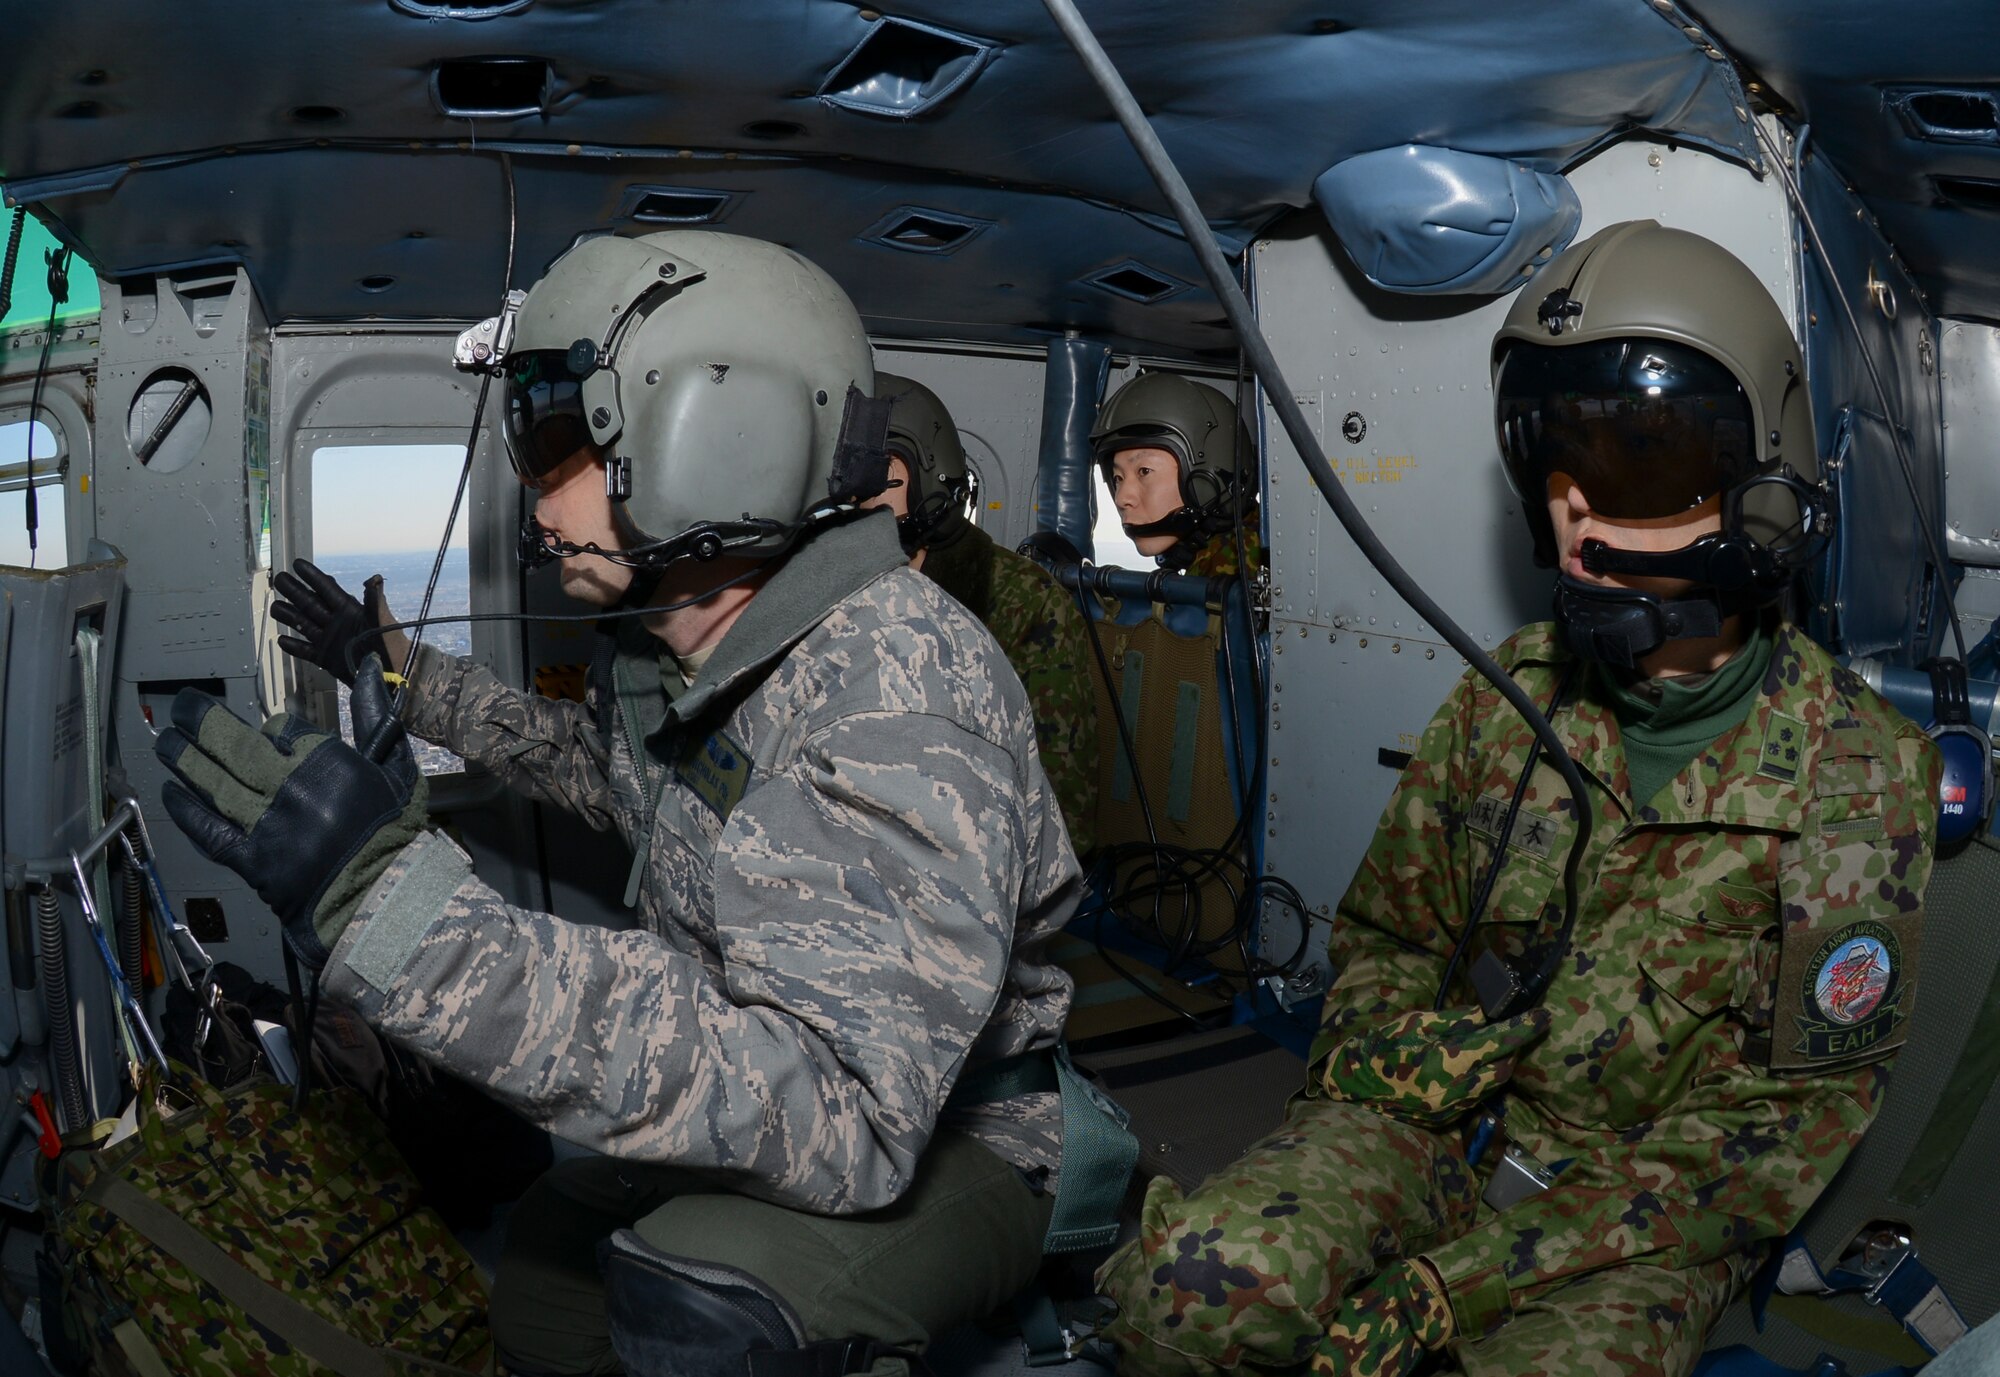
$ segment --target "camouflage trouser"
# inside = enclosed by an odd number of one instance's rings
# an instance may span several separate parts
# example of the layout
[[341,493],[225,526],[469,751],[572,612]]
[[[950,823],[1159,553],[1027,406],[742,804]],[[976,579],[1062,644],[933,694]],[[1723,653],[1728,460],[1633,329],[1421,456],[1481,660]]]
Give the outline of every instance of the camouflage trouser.
[[[863,1336],[906,1348],[923,1348],[937,1333],[1001,1307],[1035,1277],[1053,1201],[1031,1190],[1017,1170],[968,1136],[944,1131],[930,1143],[911,1188],[894,1204],[878,1211],[840,1217],[813,1215],[731,1192],[690,1172],[596,1157],[561,1162],[530,1190],[513,1213],[492,1295],[492,1329],[503,1359],[513,1371],[543,1374],[611,1374],[622,1371],[611,1344],[596,1256],[598,1242],[620,1227],[631,1227],[649,1244],[669,1254],[733,1267],[753,1275],[790,1303],[812,1340]],[[886,1359],[871,1370],[873,1377],[903,1377],[907,1364]]]
[[[1149,1185],[1138,1236],[1099,1272],[1098,1287],[1119,1304],[1119,1316],[1107,1332],[1124,1353],[1120,1373],[1159,1377],[1290,1370],[1311,1354],[1346,1292],[1367,1279],[1388,1259],[1415,1255],[1492,1215],[1478,1200],[1482,1184],[1466,1163],[1456,1132],[1434,1133],[1341,1101],[1300,1100],[1281,1127],[1187,1198],[1164,1177]],[[1639,1377],[1683,1377],[1699,1357],[1706,1335],[1735,1290],[1735,1268],[1724,1262],[1685,1272],[1640,1265],[1612,1268],[1516,1301],[1515,1317],[1482,1342],[1453,1342],[1446,1368],[1472,1377],[1554,1377],[1607,1372]]]

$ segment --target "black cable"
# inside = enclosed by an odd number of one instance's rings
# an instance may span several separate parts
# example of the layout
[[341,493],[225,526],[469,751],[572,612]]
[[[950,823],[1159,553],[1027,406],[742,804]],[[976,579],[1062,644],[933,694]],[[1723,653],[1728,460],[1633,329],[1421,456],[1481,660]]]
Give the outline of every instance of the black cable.
[[72,250],[65,247],[47,252],[50,309],[33,384],[27,426],[27,459],[24,471],[25,519],[30,569],[36,566],[38,546],[38,502],[34,471],[34,428],[39,415],[55,337],[57,316],[68,295],[68,266]]
[[1959,661],[1964,662],[1967,651],[1951,581],[1951,567],[1917,488],[1912,462],[1903,443],[1900,428],[1884,382],[1852,306],[1834,274],[1831,259],[1787,160],[1759,121],[1752,120],[1753,127],[1782,180],[1823,267],[1824,275],[1848,324],[1878,398],[1906,488],[1924,535],[1927,549],[1937,569],[1941,594],[1945,601]]
[[402,620],[378,624],[354,635],[343,645],[342,656],[350,666],[355,664],[355,652],[364,643],[388,631],[409,629],[422,625],[492,622],[600,622],[672,612],[696,605],[720,593],[757,577],[766,566],[758,565],[704,590],[669,604],[640,606],[572,614],[516,612],[470,613]]
[[[1174,212],[1264,390],[1313,481],[1354,543],[1394,591],[1517,709],[1546,746],[1569,791],[1578,827],[1564,870],[1565,929],[1573,926],[1578,900],[1578,871],[1584,846],[1592,830],[1592,810],[1583,776],[1544,716],[1530,698],[1454,620],[1412,579],[1369,527],[1328,462],[1312,426],[1307,421],[1193,197],[1122,78],[1070,0],[1042,0],[1045,7],[1113,109],[1125,133]],[[1552,960],[1526,993],[1538,1001],[1555,966]]]
[[14,280],[28,212],[23,204],[14,209],[4,257],[0,259],[0,322],[3,322],[12,305]]
[[[493,376],[492,370],[483,370],[464,456],[444,530],[424,591],[415,625],[420,633],[411,637],[402,673],[406,682],[413,670],[421,641],[421,627],[425,625],[467,487],[476,454],[480,430]],[[514,271],[517,230],[517,196],[511,157],[504,151],[498,155],[503,174],[507,215],[508,235],[502,289],[503,298],[511,287]],[[400,690],[392,701],[390,715],[399,716],[401,697]]]
[[[1537,737],[1532,743],[1497,835],[1492,853],[1469,906],[1465,925],[1456,939],[1434,996],[1433,1011],[1442,1010],[1453,978],[1484,915],[1500,873],[1504,868],[1512,833],[1542,751],[1543,743]],[[1577,667],[1573,661],[1558,682],[1548,714],[1552,722],[1564,706]]]

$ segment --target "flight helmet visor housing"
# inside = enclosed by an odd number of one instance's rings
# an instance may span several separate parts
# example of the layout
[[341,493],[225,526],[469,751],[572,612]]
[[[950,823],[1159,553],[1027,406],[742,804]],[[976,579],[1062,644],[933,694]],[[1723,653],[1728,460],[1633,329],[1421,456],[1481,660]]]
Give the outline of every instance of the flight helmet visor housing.
[[1218,532],[1232,524],[1239,469],[1252,450],[1241,430],[1234,404],[1217,390],[1168,373],[1144,373],[1124,385],[1103,405],[1090,438],[1094,455],[1108,487],[1115,489],[1117,454],[1138,448],[1156,448],[1173,455],[1178,469],[1180,508],[1159,521],[1124,527],[1130,537],[1169,534],[1185,537]]
[[1709,240],[1646,220],[1615,224],[1566,250],[1515,301],[1492,346],[1496,436],[1510,484],[1520,498],[1539,564],[1554,565],[1560,558],[1549,508],[1549,479],[1561,473],[1573,478],[1594,511],[1614,520],[1672,517],[1718,499],[1722,529],[1668,552],[1621,551],[1601,539],[1586,539],[1580,556],[1587,572],[1682,578],[1691,590],[1675,602],[1562,574],[1556,607],[1575,649],[1630,665],[1666,640],[1708,634],[1699,628],[1776,600],[1823,546],[1830,530],[1801,355],[1789,326],[1768,290],[1740,260]]
[[[758,557],[781,554],[813,523],[881,490],[881,427],[886,409],[868,400],[874,381],[871,353],[855,307],[828,275],[793,251],[761,241],[709,231],[668,231],[634,239],[605,235],[584,240],[562,256],[523,299],[501,371],[507,391],[505,436],[516,474],[532,488],[582,448],[602,457],[625,562],[658,568],[686,556],[710,558],[725,551]],[[555,554],[578,553],[524,531],[524,545]]]

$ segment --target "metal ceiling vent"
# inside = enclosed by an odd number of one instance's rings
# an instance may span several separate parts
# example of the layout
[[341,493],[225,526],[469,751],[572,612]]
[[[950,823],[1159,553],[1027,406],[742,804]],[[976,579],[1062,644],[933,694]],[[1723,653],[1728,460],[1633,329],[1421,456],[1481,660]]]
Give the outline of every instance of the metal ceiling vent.
[[737,194],[724,191],[653,185],[635,185],[627,188],[617,218],[649,224],[687,225],[719,222],[737,199]]
[[991,222],[944,211],[914,206],[902,206],[863,233],[863,240],[906,251],[933,254],[952,253],[990,226]]
[[553,66],[545,59],[513,56],[489,56],[443,59],[432,70],[430,86],[433,104],[447,119],[518,118],[543,112],[554,88]]
[[1130,259],[1085,277],[1085,282],[1115,295],[1146,304],[1153,304],[1185,290],[1188,284]]
[[1963,209],[2000,214],[2000,181],[1978,178],[1939,175],[1931,178],[1939,197],[1950,204]]
[[1920,89],[1891,93],[1890,100],[1913,136],[1927,141],[1965,143],[2000,144],[2000,102],[1993,91],[1960,89]]
[[391,8],[414,17],[430,20],[440,19],[475,21],[515,14],[530,8],[534,0],[390,0]]
[[819,88],[818,97],[832,106],[904,120],[930,110],[965,88],[998,50],[996,43],[909,20],[881,17],[873,23],[861,41]]

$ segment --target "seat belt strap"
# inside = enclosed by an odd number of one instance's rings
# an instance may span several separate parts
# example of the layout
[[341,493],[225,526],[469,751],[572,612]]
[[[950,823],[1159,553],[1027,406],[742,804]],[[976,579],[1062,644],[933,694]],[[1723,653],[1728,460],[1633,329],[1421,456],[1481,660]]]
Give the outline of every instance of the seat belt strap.
[[1878,1233],[1859,1243],[1834,1267],[1823,1271],[1797,1233],[1786,1240],[1777,1259],[1770,1281],[1753,1300],[1753,1310],[1761,1327],[1763,1308],[1773,1290],[1786,1295],[1823,1296],[1858,1293],[1893,1316],[1925,1350],[1935,1356],[1946,1351],[1967,1333],[1969,1326],[1935,1274],[1921,1261],[1915,1243],[1904,1234]]
[[[1810,1367],[1794,1368],[1780,1364],[1744,1345],[1732,1345],[1706,1353],[1692,1372],[1691,1377],[1851,1377],[1848,1369],[1839,1359],[1823,1354]],[[1872,1373],[1868,1377],[1912,1377],[1917,1370],[1906,1366],[1894,1366]]]

